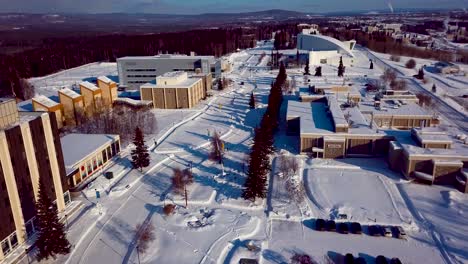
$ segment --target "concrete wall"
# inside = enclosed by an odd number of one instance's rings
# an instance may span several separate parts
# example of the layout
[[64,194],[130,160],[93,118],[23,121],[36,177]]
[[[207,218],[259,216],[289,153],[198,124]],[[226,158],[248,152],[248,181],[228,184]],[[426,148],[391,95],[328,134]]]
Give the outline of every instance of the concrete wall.
[[[211,73],[210,59],[204,58],[187,56],[186,58],[176,58],[178,59],[171,58],[136,59],[121,58],[117,60],[120,86],[125,86],[132,90],[139,89],[140,86],[153,80],[157,77],[165,73],[177,70],[188,71],[195,71],[195,69],[200,68],[203,73],[207,74]],[[221,64],[218,65],[220,71]]]
[[10,100],[6,101],[0,102],[0,128],[2,128],[14,123],[18,121],[19,117],[18,111],[17,109],[15,100]]

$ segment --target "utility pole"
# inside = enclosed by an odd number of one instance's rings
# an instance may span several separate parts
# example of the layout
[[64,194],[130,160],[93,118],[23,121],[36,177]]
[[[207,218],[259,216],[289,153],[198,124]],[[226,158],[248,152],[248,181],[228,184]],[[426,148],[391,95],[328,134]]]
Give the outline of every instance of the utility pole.
[[188,198],[186,186],[186,183],[184,183],[184,187],[185,199],[185,206],[187,209],[188,205]]
[[140,257],[139,250],[139,246],[138,245],[136,246],[137,252],[138,263],[140,264]]

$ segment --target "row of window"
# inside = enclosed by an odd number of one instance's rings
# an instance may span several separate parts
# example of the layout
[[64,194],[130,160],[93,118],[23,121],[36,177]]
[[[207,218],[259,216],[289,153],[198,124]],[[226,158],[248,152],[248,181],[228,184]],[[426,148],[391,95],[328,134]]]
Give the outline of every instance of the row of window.
[[154,72],[157,70],[155,69],[128,69],[125,71],[130,72]]
[[137,78],[142,77],[151,78],[155,78],[158,76],[156,75],[127,75],[127,78]]

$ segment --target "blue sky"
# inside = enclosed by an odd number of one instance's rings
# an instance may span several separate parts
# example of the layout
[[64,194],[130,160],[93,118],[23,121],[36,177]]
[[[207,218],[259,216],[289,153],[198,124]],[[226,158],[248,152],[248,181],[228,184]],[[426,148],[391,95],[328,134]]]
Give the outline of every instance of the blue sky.
[[[195,14],[210,12],[237,12],[256,11],[270,9],[283,9],[307,12],[326,12],[341,11],[374,10],[387,8],[387,0],[0,0],[0,12],[23,12],[46,13],[64,12],[95,13],[125,12],[132,13],[138,12],[149,13]],[[392,5],[396,8],[466,8],[468,5],[468,0],[392,0]]]

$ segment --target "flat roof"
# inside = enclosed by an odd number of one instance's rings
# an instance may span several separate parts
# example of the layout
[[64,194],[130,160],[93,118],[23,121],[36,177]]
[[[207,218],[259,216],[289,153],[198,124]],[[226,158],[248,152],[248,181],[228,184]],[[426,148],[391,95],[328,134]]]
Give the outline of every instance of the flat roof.
[[100,76],[96,79],[100,80],[105,83],[109,84],[115,82],[113,81],[106,76]]
[[73,99],[80,97],[82,96],[78,93],[68,88],[62,88],[64,89],[60,89],[59,92],[62,93],[67,96]]
[[118,135],[102,134],[83,134],[73,133],[65,136],[60,139],[63,152],[64,161],[67,172],[67,174],[75,169],[74,166],[81,161],[90,155],[96,152],[97,149],[107,144],[117,140],[119,137]]
[[423,108],[417,104],[412,102],[398,106],[393,103],[393,99],[389,100],[380,100],[380,109],[375,107],[373,100],[369,100],[363,101],[359,104],[361,111],[366,112],[373,112],[375,116],[390,116],[394,115],[401,116],[419,116],[432,117],[433,115]]
[[156,77],[156,79],[161,78],[170,78],[179,77],[183,75],[187,75],[187,73],[183,71],[171,71],[167,72],[161,75]]
[[426,128],[413,128],[413,130],[415,134],[418,139],[422,144],[439,143],[448,143],[450,144],[454,141],[446,134],[447,133],[436,127],[428,127]]
[[419,145],[411,135],[411,131],[395,130],[383,130],[386,134],[394,137],[399,142],[401,146],[410,156],[412,155],[427,156],[428,159],[435,158],[454,158],[452,159],[468,158],[468,145],[463,144],[462,142],[458,142],[454,140],[454,143],[450,149],[434,148],[424,148],[419,146]]
[[51,99],[43,95],[41,95],[34,97],[32,100],[44,106],[49,108],[52,107],[59,105],[59,103],[54,101]]
[[300,118],[300,134],[313,133],[322,133],[329,134],[334,133],[333,122],[330,116],[327,112],[327,107],[326,103],[320,102],[310,102],[288,101],[287,110],[287,117]]
[[148,56],[127,56],[116,59],[119,60],[146,60],[165,59],[195,59],[193,60],[202,59],[209,60],[213,62],[215,61],[215,57],[213,56],[193,56],[174,54],[160,54],[162,55]]
[[342,110],[341,109],[340,105],[337,100],[336,97],[332,96],[328,96],[327,98],[329,109],[331,113],[335,126],[346,127],[348,126],[348,124],[347,120],[346,120]]
[[370,127],[370,123],[364,116],[361,112],[358,107],[348,107],[350,108],[345,108],[343,111],[345,116],[347,116],[349,121],[349,128],[348,130],[350,134],[374,134],[376,133],[376,129],[371,129]]
[[82,86],[90,90],[95,91],[99,90],[99,88],[95,85],[94,84],[87,81],[83,82],[82,83],[81,81],[80,86]]
[[144,84],[139,88],[189,88],[193,86],[196,83],[202,79],[200,78],[187,78],[185,80],[174,85],[167,85],[161,84],[156,81],[149,82],[145,84]]

